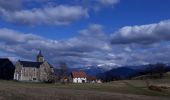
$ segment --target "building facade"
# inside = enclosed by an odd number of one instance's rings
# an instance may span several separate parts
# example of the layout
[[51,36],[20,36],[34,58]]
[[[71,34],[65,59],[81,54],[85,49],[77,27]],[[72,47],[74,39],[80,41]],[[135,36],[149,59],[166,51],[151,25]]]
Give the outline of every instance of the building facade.
[[14,80],[23,81],[27,81],[42,82],[46,82],[51,80],[54,74],[54,70],[52,66],[45,60],[44,59],[43,54],[42,56],[41,50],[37,56],[37,60],[36,62],[28,61],[21,61],[19,60],[16,64],[16,66],[14,76]]
[[72,72],[71,73],[71,81],[74,83],[86,83],[87,81],[87,76],[85,72],[81,71],[74,71]]
[[14,79],[13,78],[15,67],[11,61],[7,58],[0,58],[0,79],[10,80]]

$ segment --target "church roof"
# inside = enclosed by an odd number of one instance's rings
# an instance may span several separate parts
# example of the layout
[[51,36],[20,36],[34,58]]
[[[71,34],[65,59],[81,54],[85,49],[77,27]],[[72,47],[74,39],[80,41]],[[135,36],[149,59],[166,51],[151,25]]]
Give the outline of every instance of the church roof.
[[[40,66],[41,65],[45,62],[39,62],[25,61],[19,61],[21,65],[22,63],[23,67],[32,67],[39,68]],[[47,63],[49,64],[50,68],[54,68],[53,67],[48,61]]]
[[25,61],[19,61],[23,66],[24,67],[32,67],[39,68],[42,63],[43,65],[43,62],[37,62]]

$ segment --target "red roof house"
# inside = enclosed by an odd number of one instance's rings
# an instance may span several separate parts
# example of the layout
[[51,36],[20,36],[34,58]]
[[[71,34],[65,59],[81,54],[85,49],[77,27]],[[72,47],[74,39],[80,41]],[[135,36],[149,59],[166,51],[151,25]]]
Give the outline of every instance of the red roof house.
[[83,71],[73,71],[72,73],[71,71],[72,82],[75,83],[86,83],[87,81],[87,76],[85,72]]

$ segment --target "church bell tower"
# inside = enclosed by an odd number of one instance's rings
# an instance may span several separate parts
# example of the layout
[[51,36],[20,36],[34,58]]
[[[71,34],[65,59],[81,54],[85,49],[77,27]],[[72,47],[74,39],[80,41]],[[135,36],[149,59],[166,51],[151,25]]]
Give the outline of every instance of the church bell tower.
[[41,50],[40,50],[38,55],[37,56],[37,62],[44,62],[44,57],[41,52]]

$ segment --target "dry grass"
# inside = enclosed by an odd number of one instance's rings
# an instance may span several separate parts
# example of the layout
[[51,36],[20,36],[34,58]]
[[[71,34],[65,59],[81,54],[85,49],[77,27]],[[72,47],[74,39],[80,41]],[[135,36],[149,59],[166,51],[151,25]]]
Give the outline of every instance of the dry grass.
[[53,84],[33,83],[26,83],[10,81],[0,81],[0,100],[114,100],[141,100],[148,100],[152,99],[157,100],[169,100],[168,98],[170,97],[170,93],[169,91],[159,92],[151,91],[145,88],[145,83],[142,81],[138,81],[134,80],[136,81],[120,81],[108,83],[100,84],[69,84],[65,85],[59,84]]

